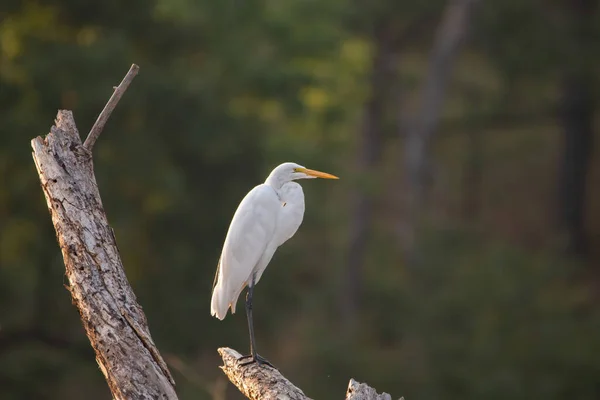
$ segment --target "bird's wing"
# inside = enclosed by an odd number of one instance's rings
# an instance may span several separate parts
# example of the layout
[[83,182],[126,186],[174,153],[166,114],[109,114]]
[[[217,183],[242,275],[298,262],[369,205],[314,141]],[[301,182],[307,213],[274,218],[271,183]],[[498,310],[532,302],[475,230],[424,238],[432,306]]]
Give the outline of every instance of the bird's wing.
[[262,256],[267,246],[273,237],[277,222],[277,214],[281,206],[276,193],[271,187],[263,184],[256,187],[247,194],[238,207],[231,222],[225,241],[220,260],[213,290],[213,296],[211,304],[211,313],[222,320],[231,304],[233,313],[235,310],[235,303],[241,292],[250,279],[256,265]]

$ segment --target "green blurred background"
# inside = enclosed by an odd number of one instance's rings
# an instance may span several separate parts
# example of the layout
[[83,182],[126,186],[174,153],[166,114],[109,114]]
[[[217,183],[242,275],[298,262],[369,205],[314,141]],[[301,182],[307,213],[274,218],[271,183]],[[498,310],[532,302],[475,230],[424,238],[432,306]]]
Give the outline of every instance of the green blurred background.
[[82,136],[87,133],[113,90],[133,62],[141,69],[109,121],[94,150],[96,175],[108,217],[117,237],[127,274],[147,317],[154,339],[174,373],[180,399],[241,399],[222,374],[217,348],[225,345],[247,353],[248,341],[244,309],[220,322],[210,316],[211,285],[226,230],[239,200],[280,162],[291,161],[341,176],[341,181],[303,181],[307,209],[302,227],[277,253],[254,295],[258,350],[315,400],[342,398],[350,377],[406,399],[600,399],[600,162],[597,133],[600,66],[600,11],[596,0],[409,1],[273,0],[2,1],[0,5],[0,399],[108,399],[110,395],[64,284],[64,266],[31,156],[30,139],[48,132],[58,109],[72,109]]

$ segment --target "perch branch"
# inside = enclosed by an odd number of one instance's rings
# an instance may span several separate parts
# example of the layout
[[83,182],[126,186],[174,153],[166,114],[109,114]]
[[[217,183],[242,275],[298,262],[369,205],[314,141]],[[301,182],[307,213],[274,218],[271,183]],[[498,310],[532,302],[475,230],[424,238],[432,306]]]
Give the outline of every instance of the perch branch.
[[[242,355],[235,350],[228,348],[219,348],[218,351],[222,358],[224,364],[221,368],[230,381],[250,400],[272,400],[276,399],[297,400],[311,400],[299,388],[295,386],[288,380],[276,369],[266,366],[259,366],[255,364],[251,364],[244,366],[240,366],[238,360]],[[377,394],[376,390],[363,383],[359,383],[351,378],[346,395],[346,400],[392,400],[390,395],[386,393]]]
[[219,348],[218,351],[222,358],[224,364],[221,368],[233,384],[247,397],[252,400],[280,399],[299,400],[311,400],[300,389],[295,386],[288,380],[277,370],[267,366],[259,366],[255,364],[251,364],[244,366],[240,366],[237,360],[241,355],[235,350],[228,348]]
[[138,74],[139,68],[136,64],[132,64],[128,72],[118,87],[114,87],[114,91],[112,95],[97,119],[89,133],[83,145],[87,150],[91,152],[95,143],[102,131],[108,119],[124,93],[127,89],[134,77]]

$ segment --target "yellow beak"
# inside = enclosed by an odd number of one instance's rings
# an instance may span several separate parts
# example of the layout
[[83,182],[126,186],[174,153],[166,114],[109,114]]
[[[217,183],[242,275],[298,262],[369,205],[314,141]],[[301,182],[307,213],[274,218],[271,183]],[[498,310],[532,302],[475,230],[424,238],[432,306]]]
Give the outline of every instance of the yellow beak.
[[308,175],[313,176],[318,178],[329,179],[339,179],[338,177],[327,173],[309,169],[305,168],[296,168],[297,173],[298,172],[302,172]]

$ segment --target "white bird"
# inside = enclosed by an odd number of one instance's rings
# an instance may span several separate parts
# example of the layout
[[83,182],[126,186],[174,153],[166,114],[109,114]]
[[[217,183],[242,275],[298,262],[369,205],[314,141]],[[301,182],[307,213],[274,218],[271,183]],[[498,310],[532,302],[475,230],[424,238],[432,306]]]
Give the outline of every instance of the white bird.
[[272,365],[265,359],[259,356],[256,351],[252,314],[252,300],[253,290],[272,258],[277,248],[293,236],[302,222],[305,209],[303,189],[293,180],[314,178],[339,179],[335,175],[309,169],[295,163],[287,162],[276,167],[270,174],[264,183],[253,188],[244,198],[239,205],[230,224],[219,261],[213,287],[211,303],[211,315],[223,321],[230,307],[232,314],[235,313],[237,300],[243,290],[247,285],[246,308],[250,338],[250,354],[239,359],[252,358],[244,364],[254,363]]

